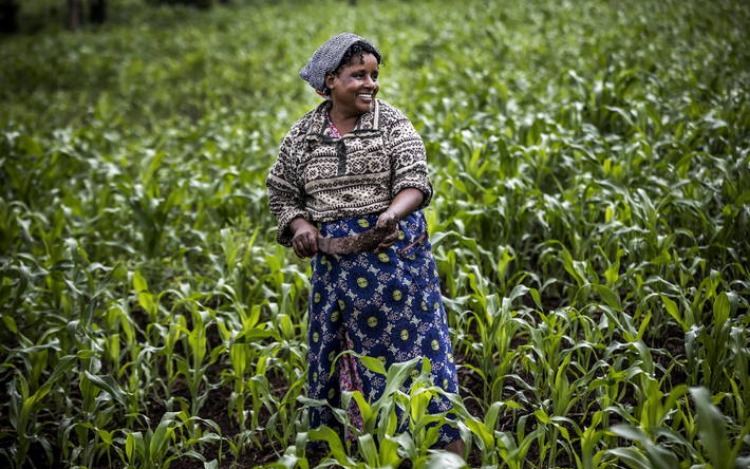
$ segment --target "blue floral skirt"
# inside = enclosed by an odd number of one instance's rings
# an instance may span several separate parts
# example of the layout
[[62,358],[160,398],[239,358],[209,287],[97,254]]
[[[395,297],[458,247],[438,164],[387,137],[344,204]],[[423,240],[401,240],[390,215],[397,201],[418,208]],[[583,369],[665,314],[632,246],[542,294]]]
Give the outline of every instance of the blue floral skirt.
[[[308,397],[328,401],[333,407],[340,407],[341,390],[359,390],[371,402],[379,398],[385,387],[385,377],[369,370],[351,355],[344,355],[336,361],[336,368],[332,370],[333,361],[342,351],[351,350],[359,354],[379,358],[387,366],[417,357],[428,357],[431,362],[431,376],[435,384],[452,393],[458,393],[457,377],[448,330],[447,319],[441,297],[438,278],[423,213],[418,210],[399,222],[399,241],[381,253],[365,252],[342,255],[317,254],[313,257],[308,335],[309,347]],[[375,226],[377,215],[368,215],[321,224],[320,230],[323,237],[342,237],[363,232]],[[311,427],[316,428],[322,424],[337,428],[331,410],[323,406],[310,409]],[[458,430],[445,424],[440,430],[439,444],[449,443],[459,437]],[[446,398],[434,398],[427,409],[431,413],[441,413],[450,409],[450,404]],[[350,415],[357,425],[358,412],[350,410]]]

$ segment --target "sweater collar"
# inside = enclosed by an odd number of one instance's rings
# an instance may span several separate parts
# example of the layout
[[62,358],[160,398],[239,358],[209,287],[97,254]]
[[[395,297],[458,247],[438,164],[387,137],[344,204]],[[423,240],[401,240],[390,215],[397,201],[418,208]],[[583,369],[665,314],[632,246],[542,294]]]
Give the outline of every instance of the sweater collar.
[[[327,127],[328,123],[328,114],[332,105],[331,101],[327,100],[319,105],[313,112],[311,126],[310,124],[308,135],[313,134],[322,135]],[[376,99],[371,110],[365,113],[360,116],[356,125],[352,132],[356,133],[360,131],[378,130],[379,100]]]

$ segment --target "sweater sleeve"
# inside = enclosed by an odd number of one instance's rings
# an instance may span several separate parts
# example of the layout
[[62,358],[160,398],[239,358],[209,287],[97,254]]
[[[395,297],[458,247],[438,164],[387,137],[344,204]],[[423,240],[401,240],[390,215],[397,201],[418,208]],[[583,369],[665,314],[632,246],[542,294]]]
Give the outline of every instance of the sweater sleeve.
[[402,116],[392,123],[387,131],[387,146],[392,162],[393,179],[391,196],[395,197],[400,191],[408,187],[416,188],[423,192],[424,196],[420,209],[429,205],[433,192],[432,186],[429,180],[425,146],[420,136],[406,116]]
[[297,171],[298,165],[294,150],[294,138],[291,131],[284,139],[280,148],[278,158],[271,168],[266,180],[266,184],[269,201],[269,208],[276,218],[278,223],[277,240],[281,245],[290,246],[292,235],[289,228],[291,221],[299,217],[310,220],[310,216],[304,205],[304,196]]

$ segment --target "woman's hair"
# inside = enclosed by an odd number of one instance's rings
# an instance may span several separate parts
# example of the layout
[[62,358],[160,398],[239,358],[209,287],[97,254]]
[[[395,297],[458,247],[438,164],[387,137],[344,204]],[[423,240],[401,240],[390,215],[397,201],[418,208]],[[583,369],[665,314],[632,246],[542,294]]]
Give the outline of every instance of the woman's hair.
[[356,55],[362,60],[365,53],[369,53],[374,56],[379,64],[381,63],[381,56],[377,49],[367,42],[363,41],[357,41],[349,47],[342,57],[339,63],[333,72],[334,73],[338,72],[343,67],[349,64]]
[[[336,68],[330,73],[337,74],[344,67],[352,62],[355,57],[358,57],[362,60],[364,60],[363,56],[367,53],[371,54],[375,57],[378,64],[381,64],[382,57],[378,50],[368,42],[362,41],[357,41],[350,46],[345,52]],[[326,85],[323,92],[325,96],[330,96],[330,90]]]

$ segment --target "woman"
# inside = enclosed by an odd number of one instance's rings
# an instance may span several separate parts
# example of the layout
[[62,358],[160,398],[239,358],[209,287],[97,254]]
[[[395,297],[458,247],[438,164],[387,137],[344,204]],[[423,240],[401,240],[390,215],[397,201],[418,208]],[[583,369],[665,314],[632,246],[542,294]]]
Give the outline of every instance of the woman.
[[[421,209],[429,204],[432,194],[423,142],[407,118],[401,112],[375,97],[379,91],[378,72],[381,56],[375,45],[357,35],[345,33],[332,37],[318,49],[299,74],[326,100],[299,120],[286,135],[267,180],[270,207],[278,221],[278,242],[291,247],[299,257],[313,257],[308,335],[309,345],[308,397],[327,400],[338,407],[341,390],[360,390],[367,399],[376,400],[384,390],[384,377],[368,370],[348,353],[337,360],[335,371],[331,373],[332,362],[345,349],[384,360],[386,366],[418,356],[430,357],[434,382],[450,392],[457,393],[457,379],[436,270]],[[446,425],[441,430],[440,444],[460,455],[464,449],[457,430]],[[329,409],[312,409],[310,426],[335,425]],[[446,399],[435,399],[429,409],[433,414],[450,408]]]

